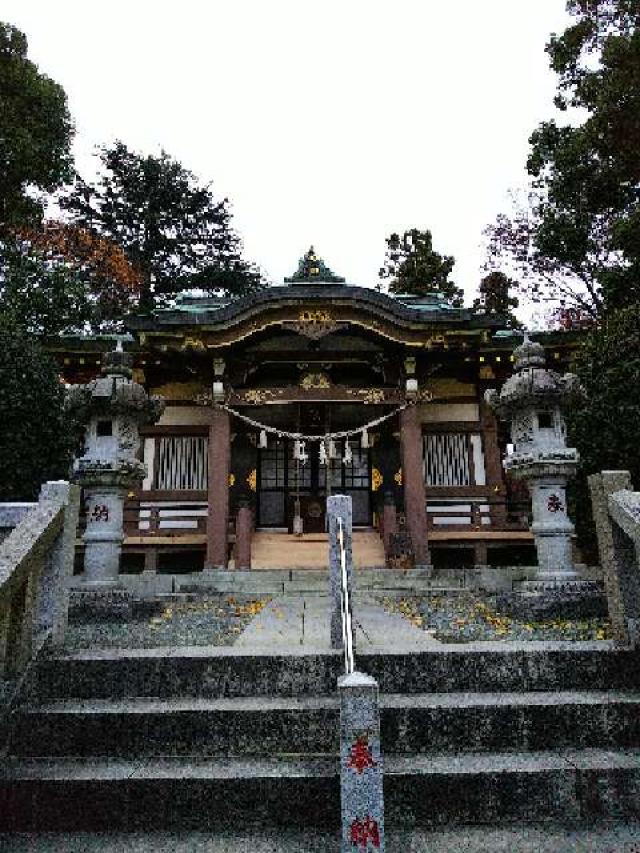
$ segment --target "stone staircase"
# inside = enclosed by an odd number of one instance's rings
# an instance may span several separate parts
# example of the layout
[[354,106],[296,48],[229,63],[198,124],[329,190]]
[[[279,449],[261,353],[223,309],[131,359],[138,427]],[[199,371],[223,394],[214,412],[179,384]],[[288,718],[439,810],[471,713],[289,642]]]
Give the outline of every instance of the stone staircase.
[[[337,680],[342,656],[326,652],[287,653],[205,647],[163,650],[95,651],[43,659],[38,663],[22,703],[12,714],[7,752],[0,771],[0,830],[249,830],[253,827],[338,829],[339,819]],[[379,679],[387,829],[553,820],[568,825],[600,818],[640,818],[640,657],[637,652],[611,650],[603,644],[528,645],[447,646],[419,653],[360,654],[358,667]]]

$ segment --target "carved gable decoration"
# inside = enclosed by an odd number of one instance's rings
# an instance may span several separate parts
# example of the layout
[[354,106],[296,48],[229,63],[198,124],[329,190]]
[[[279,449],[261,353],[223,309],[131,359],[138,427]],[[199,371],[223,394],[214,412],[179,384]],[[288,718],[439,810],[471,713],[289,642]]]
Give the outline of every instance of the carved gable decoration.
[[334,332],[341,328],[346,328],[348,323],[334,320],[330,312],[323,310],[306,310],[300,312],[299,316],[297,321],[286,321],[282,323],[282,327],[286,329],[314,340],[318,339]]
[[332,383],[328,374],[322,371],[317,372],[311,372],[307,373],[301,378],[300,387],[305,390],[326,389],[330,388]]

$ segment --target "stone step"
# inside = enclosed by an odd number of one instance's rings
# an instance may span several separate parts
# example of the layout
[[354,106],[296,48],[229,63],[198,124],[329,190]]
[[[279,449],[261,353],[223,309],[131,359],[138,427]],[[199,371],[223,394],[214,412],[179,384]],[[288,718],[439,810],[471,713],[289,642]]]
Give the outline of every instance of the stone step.
[[[0,831],[152,830],[266,827],[336,828],[340,822],[338,761],[325,758],[257,757],[249,759],[182,758],[131,761],[41,760],[5,761],[0,771]],[[440,826],[483,823],[502,824],[559,820],[566,825],[596,818],[637,819],[640,815],[640,752],[587,749],[556,752],[385,756],[385,817],[387,826]]]
[[[9,753],[24,756],[82,756],[180,755],[333,754],[338,752],[339,717],[337,696],[318,697],[271,697],[223,699],[159,700],[155,699],[68,701],[22,709],[12,715]],[[640,747],[640,694],[621,691],[556,692],[381,695],[381,743],[385,753],[451,753],[598,747],[603,748]]]
[[[304,647],[304,651],[263,648],[259,650],[202,646],[173,649],[101,650],[73,653],[41,660],[35,669],[31,695],[34,700],[152,697],[162,698],[329,695],[335,693],[337,678],[342,672],[342,653]],[[473,648],[456,645],[442,645],[421,652],[357,653],[357,667],[377,679],[382,693],[515,692],[558,690],[640,690],[640,652],[622,649],[615,651],[609,643],[494,643],[476,643]]]
[[[295,567],[277,569],[273,567],[266,569],[246,571],[225,570],[204,572],[181,579],[177,576],[175,586],[178,591],[194,590],[236,594],[277,595],[296,593],[313,593],[326,594],[329,587],[329,576],[327,568]],[[391,594],[411,591],[436,594],[456,594],[462,590],[462,578],[447,580],[448,586],[441,579],[432,579],[427,570],[399,571],[379,566],[356,566],[356,588],[361,591],[374,590]]]

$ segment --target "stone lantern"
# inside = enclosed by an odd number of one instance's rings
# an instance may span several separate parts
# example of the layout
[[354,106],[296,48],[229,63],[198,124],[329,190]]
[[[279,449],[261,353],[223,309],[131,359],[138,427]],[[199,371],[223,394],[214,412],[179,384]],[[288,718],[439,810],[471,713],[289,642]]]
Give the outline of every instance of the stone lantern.
[[143,387],[132,379],[132,357],[123,351],[119,340],[117,348],[105,356],[101,376],[84,385],[73,386],[68,390],[67,407],[86,426],[84,454],[75,461],[73,480],[83,487],[86,512],[86,530],[83,537],[85,547],[83,587],[96,590],[107,589],[117,586],[123,533],[123,510],[126,497],[129,491],[140,486],[146,473],[145,465],[139,458],[139,426],[156,423],[164,408],[164,400],[149,396]]
[[504,458],[504,470],[527,483],[531,495],[533,520],[531,530],[535,537],[538,561],[538,580],[569,580],[577,575],[573,567],[571,539],[574,528],[567,514],[566,501],[566,484],[575,474],[579,457],[576,449],[567,447],[565,421],[562,413],[580,387],[574,374],[562,375],[545,367],[545,353],[542,345],[529,339],[525,333],[524,342],[514,350],[515,372],[504,384],[499,394],[494,390],[486,392],[485,399],[501,419],[510,422],[513,451]]

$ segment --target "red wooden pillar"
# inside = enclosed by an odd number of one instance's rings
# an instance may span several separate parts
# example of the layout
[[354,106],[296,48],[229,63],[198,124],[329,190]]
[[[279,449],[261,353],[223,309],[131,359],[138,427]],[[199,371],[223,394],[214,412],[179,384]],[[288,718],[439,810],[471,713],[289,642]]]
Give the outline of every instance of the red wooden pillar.
[[251,543],[253,524],[252,512],[247,499],[242,499],[239,503],[236,520],[235,568],[239,570],[251,570]]
[[491,500],[497,502],[490,505],[492,523],[497,526],[503,526],[506,522],[507,515],[505,502],[506,492],[501,457],[497,436],[497,421],[490,407],[486,403],[481,402],[480,411],[486,482],[491,489]]
[[215,409],[213,414],[209,432],[208,451],[208,504],[206,568],[211,569],[227,568],[228,562],[229,481],[230,465],[230,416],[226,411]]
[[421,427],[416,406],[409,406],[400,413],[400,435],[402,468],[406,522],[410,533],[417,567],[427,566],[430,561],[427,537],[427,521],[425,485],[423,471],[422,436]]

